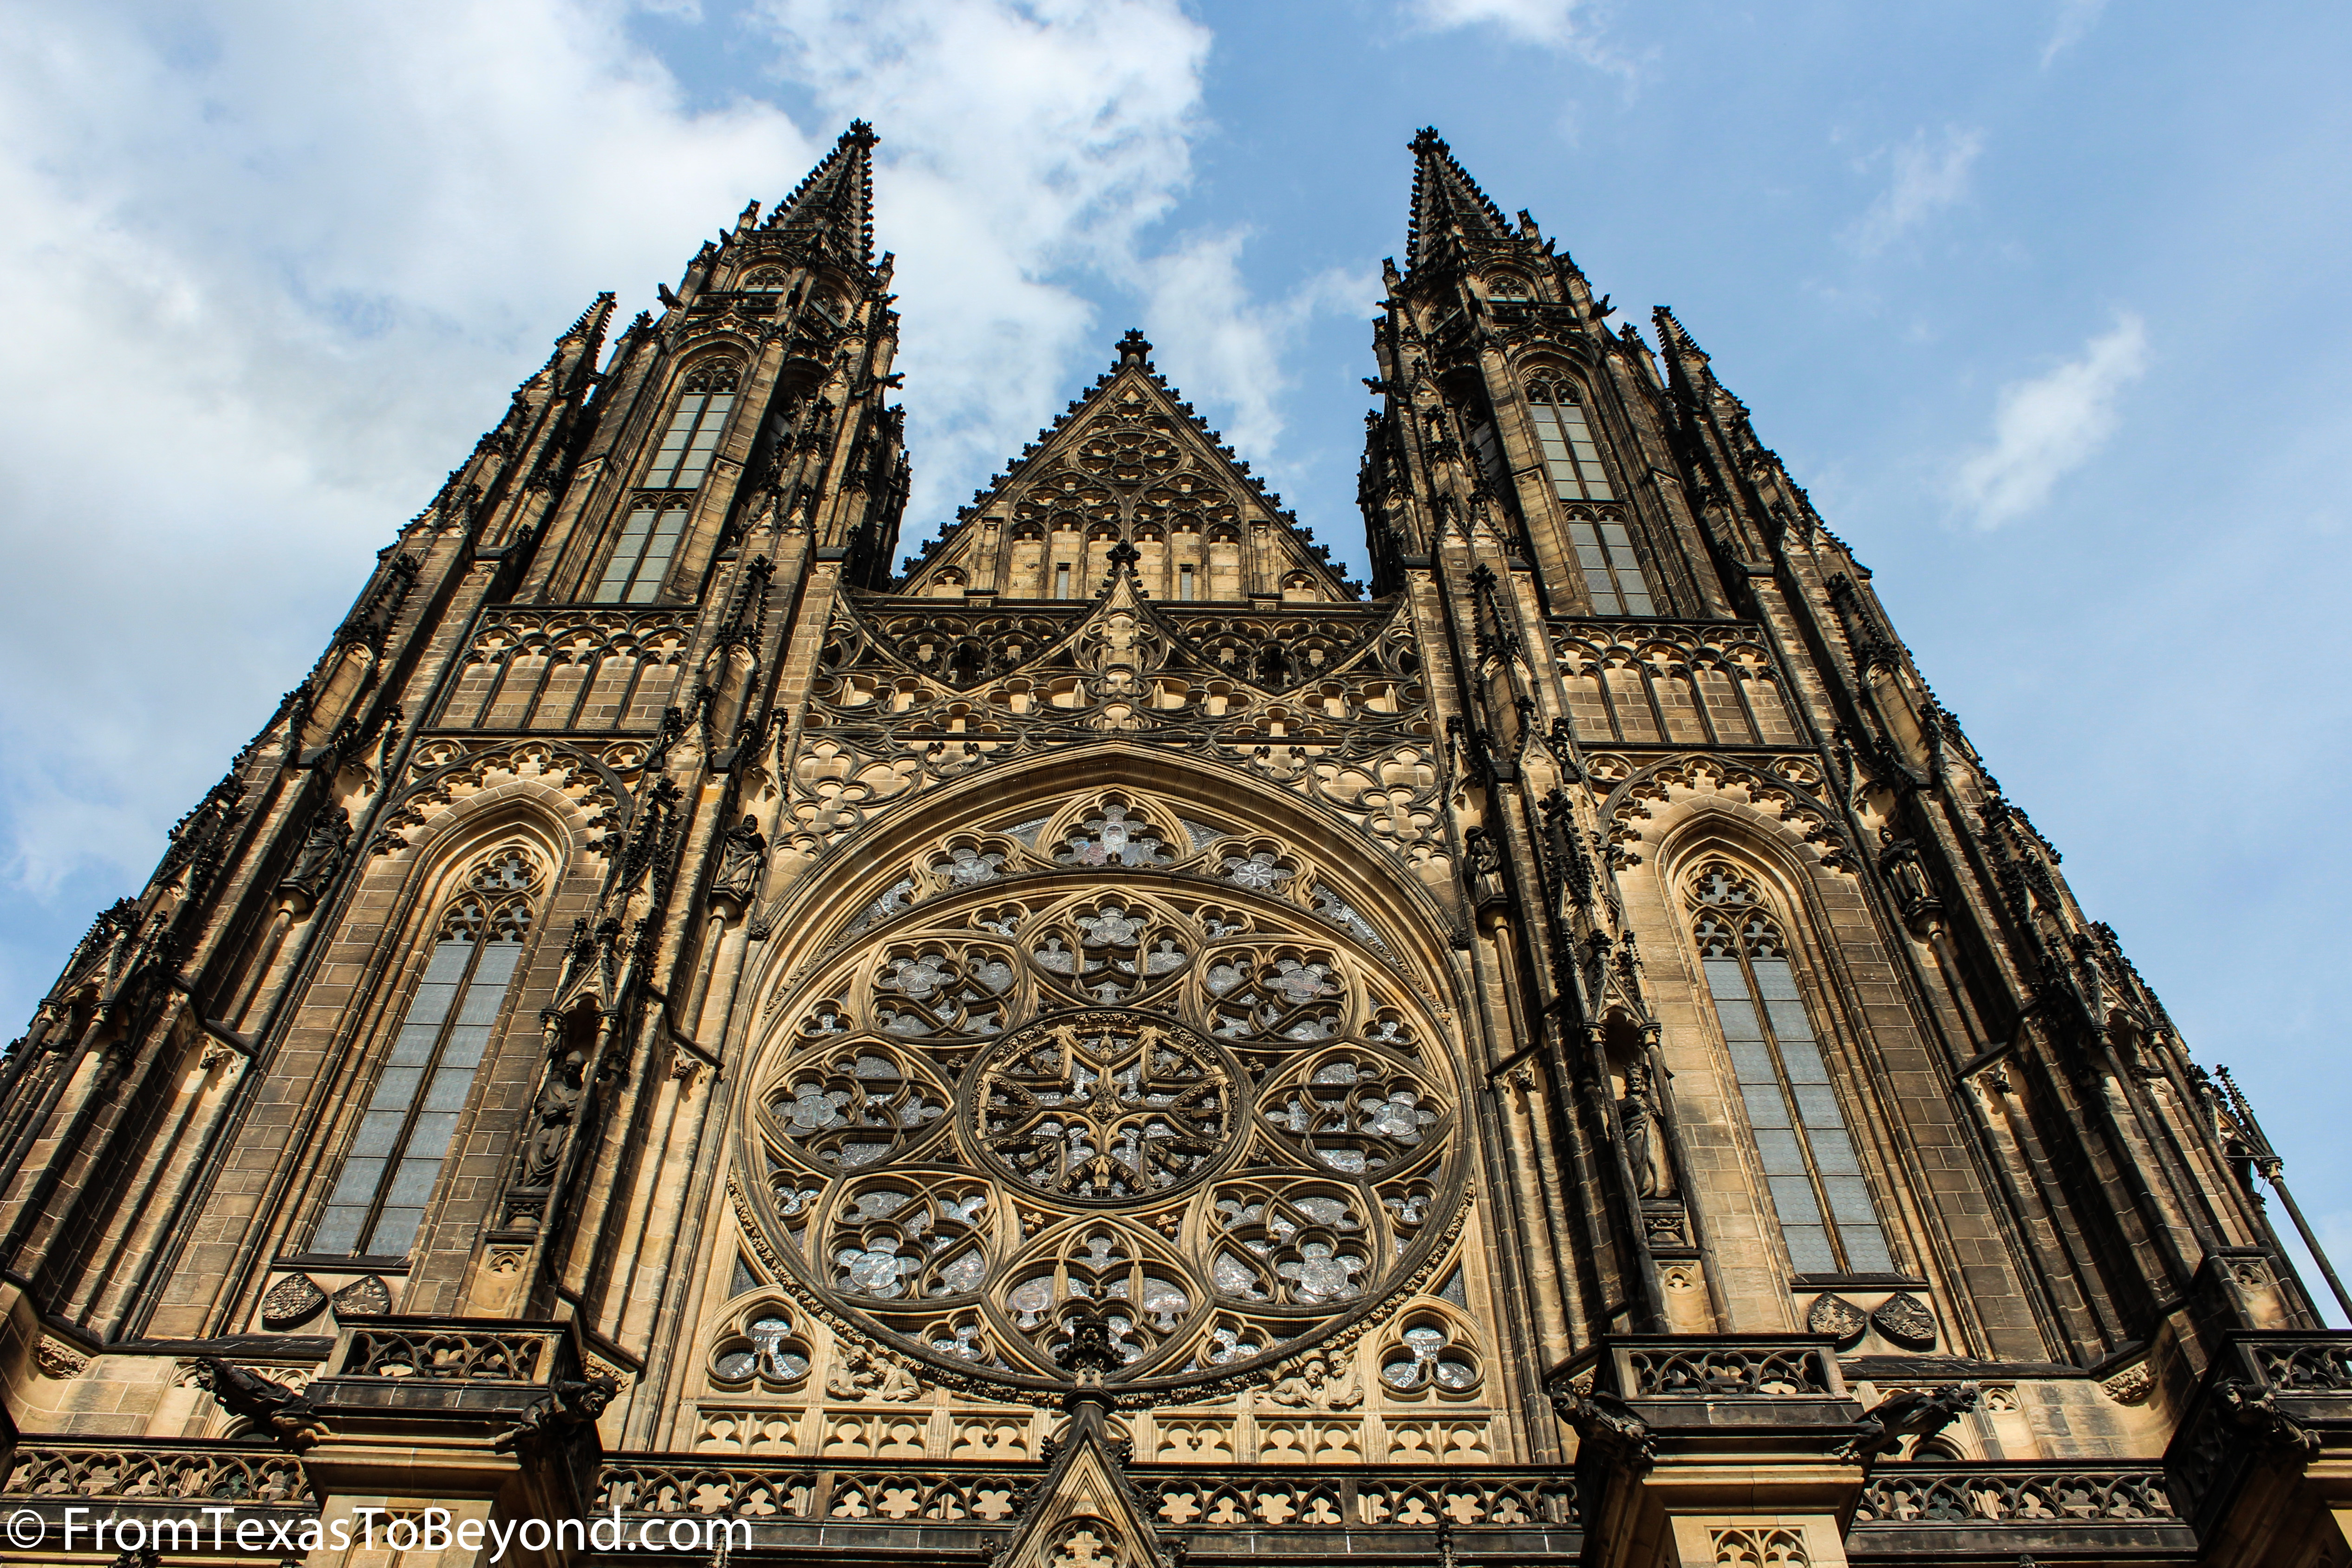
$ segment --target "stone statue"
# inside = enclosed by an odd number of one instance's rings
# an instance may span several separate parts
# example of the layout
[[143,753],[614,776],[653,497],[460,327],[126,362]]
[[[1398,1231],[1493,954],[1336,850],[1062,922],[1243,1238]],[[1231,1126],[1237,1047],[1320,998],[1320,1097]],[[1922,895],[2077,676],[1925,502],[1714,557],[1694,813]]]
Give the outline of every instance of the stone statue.
[[1637,1197],[1647,1198],[1663,1196],[1654,1147],[1653,1127],[1654,1110],[1646,1067],[1636,1061],[1626,1068],[1624,1096],[1616,1103],[1627,1161],[1632,1174]]
[[729,898],[740,907],[748,905],[756,894],[767,845],[753,816],[747,814],[725,833],[720,847],[720,862],[711,886],[712,896]]
[[332,804],[321,808],[312,818],[295,862],[280,886],[282,890],[298,892],[307,900],[315,901],[339,868],[354,835],[348,808]]

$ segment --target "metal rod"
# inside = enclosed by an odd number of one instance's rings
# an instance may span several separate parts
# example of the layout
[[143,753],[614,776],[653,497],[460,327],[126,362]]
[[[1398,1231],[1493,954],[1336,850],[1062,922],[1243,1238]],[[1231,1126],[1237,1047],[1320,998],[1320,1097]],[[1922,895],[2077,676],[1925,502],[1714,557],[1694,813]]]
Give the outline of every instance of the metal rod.
[[2312,1258],[2347,1315],[2348,1321],[2352,1321],[2352,1297],[2334,1270],[2317,1238],[2301,1212],[2281,1176],[2277,1162],[2273,1159],[2263,1174],[2281,1199]]

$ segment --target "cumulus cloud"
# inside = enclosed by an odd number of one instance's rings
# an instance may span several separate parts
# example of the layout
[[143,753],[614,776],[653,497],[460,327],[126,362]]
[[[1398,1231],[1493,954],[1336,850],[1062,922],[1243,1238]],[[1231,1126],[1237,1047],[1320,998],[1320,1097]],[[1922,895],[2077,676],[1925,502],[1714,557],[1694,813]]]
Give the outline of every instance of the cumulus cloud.
[[1891,167],[1888,184],[1861,218],[1846,232],[1846,242],[1864,256],[1875,256],[1934,215],[1961,200],[1968,192],[1969,172],[1984,144],[1981,131],[1948,126],[1939,136],[1932,138],[1923,130],[1906,142],[1879,154]]
[[[1102,320],[1089,293],[1141,299],[1167,363],[1263,465],[1281,428],[1269,394],[1297,322],[1326,297],[1315,287],[1265,305],[1197,242],[1160,256],[1152,235],[1189,183],[1211,36],[1176,0],[763,0],[728,47],[760,51],[803,122],[755,98],[698,110],[634,26],[647,12],[688,24],[697,9],[682,0],[422,0],[399,8],[226,0],[167,8],[119,0],[47,7],[0,2],[15,45],[0,60],[0,285],[16,299],[15,361],[39,371],[0,379],[0,515],[9,518],[12,569],[0,586],[0,933],[39,925],[27,910],[77,877],[101,901],[152,865],[163,826],[185,808],[304,669],[391,530],[423,503],[595,290],[618,287],[625,318],[752,196],[780,198],[856,114],[882,131],[877,240],[897,252],[917,486],[909,534],[943,516],[1054,413],[1068,382],[1109,363],[1122,319]],[[47,954],[0,953],[0,981],[19,989],[46,981]]]
[[1255,300],[1240,274],[1239,258],[1249,235],[1242,229],[1192,235],[1146,264],[1145,329],[1158,345],[1155,362],[1189,398],[1223,406],[1223,433],[1239,450],[1276,453],[1285,428],[1280,396],[1292,383],[1284,368],[1285,354],[1316,315],[1356,311],[1382,291],[1377,273],[1327,269],[1271,301]]
[[0,803],[5,878],[37,895],[85,865],[141,875],[167,823],[308,664],[319,635],[397,523],[418,505],[597,287],[668,277],[746,188],[781,188],[817,151],[781,113],[757,107],[688,116],[667,77],[627,46],[618,7],[543,0],[472,6],[423,0],[410,6],[8,7],[12,47],[0,57],[0,288],[23,304],[11,328],[17,373],[0,380],[0,499],[10,520],[11,568],[0,595]]
[[834,0],[762,0],[760,13],[782,51],[781,69],[836,120],[864,115],[882,131],[877,235],[897,253],[916,486],[909,533],[942,517],[1049,417],[1074,363],[1113,363],[1119,323],[1103,322],[1078,284],[1089,279],[1137,289],[1144,281],[1146,235],[1188,184],[1210,35],[1171,0],[945,0],[887,5]]
[[2082,40],[2094,27],[2106,5],[2107,0],[2060,0],[2058,14],[2052,35],[2043,50],[2041,64],[2046,69],[2059,53]]
[[1434,32],[1488,26],[1515,40],[1569,52],[1591,64],[1623,73],[1627,68],[1600,43],[1596,27],[1588,21],[1593,8],[1588,0],[1404,0],[1404,14],[1412,25]]
[[2143,319],[2123,312],[2110,330],[2087,341],[2082,353],[2040,376],[2010,383],[1997,396],[1991,444],[1969,455],[1958,467],[1952,493],[1979,528],[1992,528],[2044,505],[2058,479],[2093,457],[2117,425],[2116,400],[2123,390],[2146,371],[2148,341]]

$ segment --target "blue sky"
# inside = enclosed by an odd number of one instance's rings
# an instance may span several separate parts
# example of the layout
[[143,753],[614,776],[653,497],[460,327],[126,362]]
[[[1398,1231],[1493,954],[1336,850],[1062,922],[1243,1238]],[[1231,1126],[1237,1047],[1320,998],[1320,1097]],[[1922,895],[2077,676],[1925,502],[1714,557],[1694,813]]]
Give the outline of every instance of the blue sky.
[[1402,246],[1412,131],[1434,123],[1507,213],[1526,207],[1636,324],[1670,303],[1876,581],[1930,680],[2208,1061],[2237,1071],[2338,1251],[2352,1255],[2352,1176],[2329,909],[2352,842],[2351,685],[2322,658],[2346,576],[2352,215],[2352,9],[2311,2],[2211,8],[2119,0],[1612,5],[1559,0],[1347,0],[1281,7],[1124,0],[790,0],[631,6],[611,0],[320,6],[0,3],[0,282],[18,303],[0,377],[0,519],[13,568],[0,582],[0,1017],[25,1019],[90,914],[142,880],[174,821],[305,669],[370,563],[597,288],[638,309],[747,199],[781,196],[854,114],[880,130],[879,242],[898,253],[918,540],[1111,360],[1119,331],[1141,325],[1171,378],[1360,573],[1354,480],[1380,260]]

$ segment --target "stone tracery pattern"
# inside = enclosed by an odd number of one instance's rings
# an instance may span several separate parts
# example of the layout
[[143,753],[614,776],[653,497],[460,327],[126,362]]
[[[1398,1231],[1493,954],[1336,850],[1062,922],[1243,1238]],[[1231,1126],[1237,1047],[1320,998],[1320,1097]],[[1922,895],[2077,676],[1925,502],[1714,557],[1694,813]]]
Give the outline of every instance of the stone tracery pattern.
[[[805,727],[785,768],[788,799],[781,833],[788,849],[808,858],[828,851],[894,800],[988,766],[1122,732],[1270,780],[1331,809],[1436,887],[1449,887],[1451,856],[1441,819],[1439,752],[1411,628],[1402,607],[1317,606],[1312,615],[1191,608],[1121,598],[1088,607],[988,611],[898,610],[877,599],[839,606],[825,643]],[[1146,852],[1181,860],[1187,848],[1181,825],[1167,821],[1153,852],[1109,821],[1083,845],[1059,840],[1047,854],[1101,855],[1126,865]],[[967,842],[958,864],[985,881],[992,849]]]
[[[1304,876],[1261,874],[1302,863],[1293,848],[1119,790],[1072,800],[1043,821],[1013,813],[981,835],[1003,860],[984,879],[957,877],[948,841],[920,853],[909,887],[859,949],[839,952],[767,1006],[772,1044],[750,1114],[748,1209],[810,1301],[894,1354],[950,1368],[960,1383],[1048,1384],[1071,1312],[1087,1306],[1108,1321],[1122,1382],[1188,1385],[1286,1360],[1393,1301],[1458,1223],[1463,1174],[1455,1137],[1460,1090],[1423,1006],[1392,967],[1313,911]],[[1461,1378],[1462,1354],[1432,1351],[1423,1381]]]

